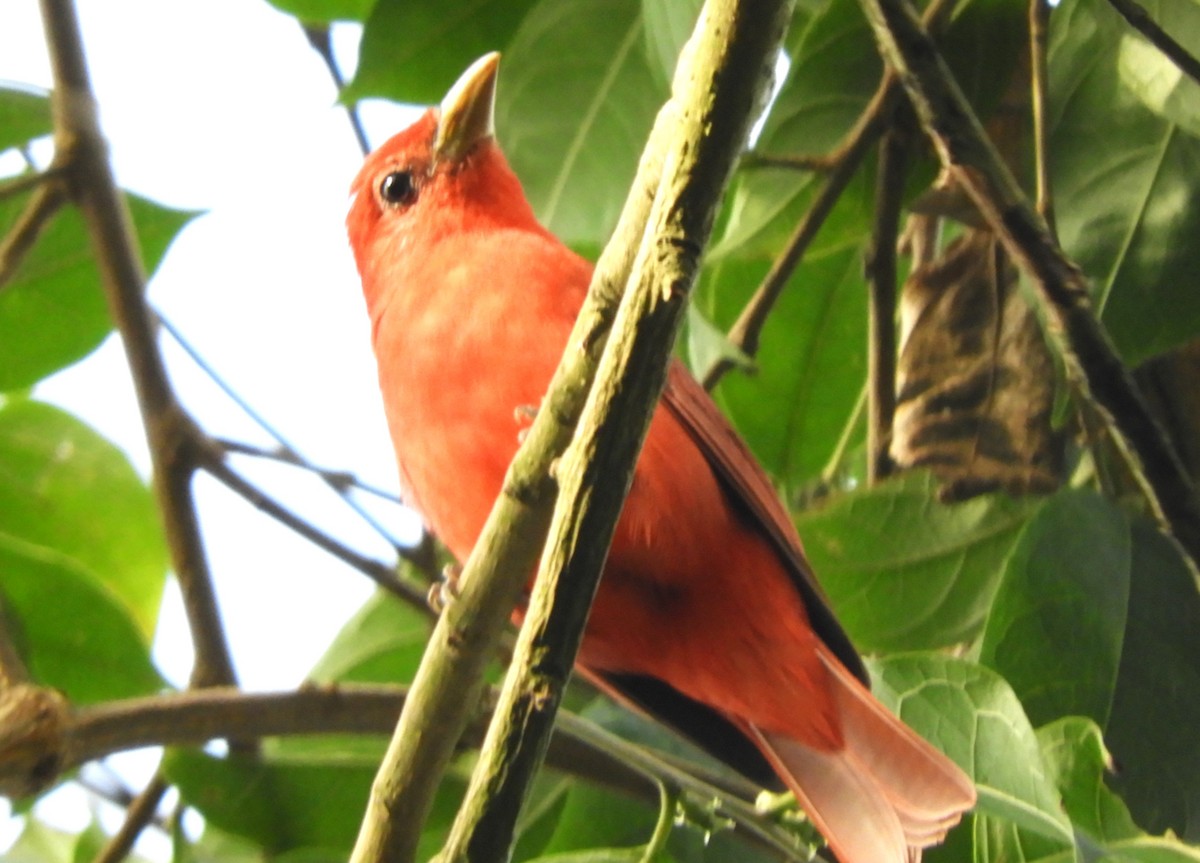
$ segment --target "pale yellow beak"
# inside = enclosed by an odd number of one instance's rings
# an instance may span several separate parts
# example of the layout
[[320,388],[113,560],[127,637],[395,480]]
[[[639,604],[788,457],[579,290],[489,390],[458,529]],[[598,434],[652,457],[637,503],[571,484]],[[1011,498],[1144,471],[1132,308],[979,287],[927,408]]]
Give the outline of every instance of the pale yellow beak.
[[434,158],[439,162],[459,162],[478,142],[494,136],[494,106],[500,53],[492,52],[478,59],[464,72],[447,93],[440,105],[438,129],[434,144]]

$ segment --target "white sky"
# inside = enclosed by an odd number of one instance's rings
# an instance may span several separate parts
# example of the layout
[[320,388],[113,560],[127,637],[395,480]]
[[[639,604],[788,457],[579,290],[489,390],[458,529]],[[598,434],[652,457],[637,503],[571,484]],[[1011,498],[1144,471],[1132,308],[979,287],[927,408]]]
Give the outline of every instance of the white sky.
[[[260,0],[77,0],[89,63],[118,179],[122,186],[174,207],[207,210],[174,243],[149,290],[153,302],[232,386],[312,461],[393,489],[394,468],[382,418],[364,308],[342,228],[348,186],[362,159],[327,72],[294,21]],[[368,582],[203,477],[197,483],[203,528],[237,670],[244,685],[253,689],[288,688],[298,683],[340,626],[372,590]],[[38,388],[36,395],[68,408],[124,448],[144,475],[149,459],[120,344],[111,337],[97,353]],[[316,482],[289,469],[237,463],[276,496],[365,553],[390,561],[389,548]],[[23,0],[0,6],[0,81],[50,87],[50,75],[36,3]],[[167,353],[173,379],[195,415],[213,434],[265,444],[270,442],[176,350]],[[189,642],[175,591],[166,600],[155,657],[171,679],[182,684],[190,666]],[[368,105],[365,110],[369,137],[375,145],[405,124],[409,116],[389,105]],[[76,830],[87,810],[81,794],[67,795],[46,816]],[[353,63],[358,29],[344,24],[335,30],[339,53]],[[17,818],[6,828],[0,814],[0,850],[12,839]],[[128,759],[128,771],[140,775],[148,761]],[[20,169],[13,161],[0,160],[0,175]]]

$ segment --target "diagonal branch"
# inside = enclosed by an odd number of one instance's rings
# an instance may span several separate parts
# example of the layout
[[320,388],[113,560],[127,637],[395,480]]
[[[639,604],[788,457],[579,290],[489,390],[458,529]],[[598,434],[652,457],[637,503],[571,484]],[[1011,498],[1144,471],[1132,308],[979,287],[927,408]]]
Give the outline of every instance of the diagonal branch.
[[1140,33],[1179,68],[1185,74],[1200,84],[1200,61],[1154,21],[1145,9],[1133,0],[1108,0],[1111,6],[1125,19],[1128,24]]
[[[728,333],[729,340],[744,355],[753,358],[757,352],[762,329],[778,298],[868,152],[888,127],[901,93],[898,81],[890,70],[885,70],[877,90],[849,132],[822,166],[826,171],[816,195],[772,266]],[[702,374],[703,385],[709,392],[734,365],[733,357],[726,354]],[[947,0],[933,0],[925,13],[925,20],[936,24],[953,5]]]
[[943,164],[963,188],[1014,261],[1029,276],[1050,338],[1076,387],[1097,406],[1118,445],[1122,447],[1145,496],[1163,526],[1173,533],[1194,563],[1200,561],[1200,508],[1194,487],[1172,447],[1149,412],[1143,398],[1093,311],[1089,286],[1082,273],[1055,243],[1044,221],[1036,213],[989,141],[908,0],[861,0],[887,63],[898,71],[921,122]]
[[24,257],[33,246],[42,229],[57,212],[65,200],[64,190],[60,179],[51,171],[18,178],[3,188],[4,193],[15,193],[28,183],[36,184],[34,192],[21,214],[0,243],[0,291],[16,273]]
[[663,112],[675,118],[664,148],[662,174],[629,280],[575,434],[556,469],[561,488],[530,603],[498,705],[464,800],[443,850],[436,859],[444,863],[506,861],[513,844],[515,824],[528,789],[540,765],[575,657],[641,446],[666,379],[671,352],[726,183],[746,141],[792,7],[786,0],[707,0],[677,68],[671,98]]
[[196,652],[193,682],[198,685],[229,684],[236,678],[216,604],[190,486],[195,463],[187,448],[200,435],[177,401],[168,380],[156,342],[153,321],[144,299],[145,277],[126,204],[113,179],[106,143],[100,130],[75,10],[72,0],[40,0],[54,78],[52,104],[55,132],[55,167],[63,168],[69,193],[83,215],[112,316],[120,332],[140,404],[154,468],[154,485],[176,576],[180,582]]

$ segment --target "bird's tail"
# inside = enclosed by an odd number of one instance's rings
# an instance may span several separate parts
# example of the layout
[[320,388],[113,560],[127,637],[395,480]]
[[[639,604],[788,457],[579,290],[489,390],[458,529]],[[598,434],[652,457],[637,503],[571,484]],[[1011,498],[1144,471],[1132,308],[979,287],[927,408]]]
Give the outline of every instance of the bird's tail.
[[939,843],[977,799],[972,782],[956,765],[891,714],[835,658],[823,657],[831,675],[843,724],[844,747],[836,751],[818,751],[785,736],[749,726],[745,729],[789,788],[842,863],[918,863],[923,848]]

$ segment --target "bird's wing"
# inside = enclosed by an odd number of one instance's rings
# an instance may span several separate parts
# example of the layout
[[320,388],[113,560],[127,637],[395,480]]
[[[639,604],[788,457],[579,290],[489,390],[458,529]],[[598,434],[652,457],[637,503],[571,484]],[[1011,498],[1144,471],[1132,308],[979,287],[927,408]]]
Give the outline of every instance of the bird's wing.
[[868,684],[868,675],[854,646],[832,613],[824,592],[814,577],[789,514],[770,480],[733,427],[716,406],[708,394],[682,364],[677,361],[671,365],[662,403],[681,423],[703,453],[730,497],[749,518],[757,522],[770,539],[786,566],[803,598],[813,628],[838,659],[859,679]]

